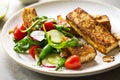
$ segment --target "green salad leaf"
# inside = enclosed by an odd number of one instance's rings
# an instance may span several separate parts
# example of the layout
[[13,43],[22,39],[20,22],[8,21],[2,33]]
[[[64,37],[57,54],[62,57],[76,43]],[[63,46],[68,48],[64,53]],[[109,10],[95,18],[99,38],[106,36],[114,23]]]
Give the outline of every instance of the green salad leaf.
[[19,53],[25,53],[31,46],[35,45],[39,45],[39,42],[34,40],[29,37],[26,37],[16,43],[14,47],[14,50]]
[[72,39],[59,43],[53,43],[51,40],[51,39],[50,35],[46,33],[46,37],[48,41],[48,44],[55,48],[59,50],[63,48],[72,47],[79,45],[78,44],[78,39],[76,37],[70,38]]
[[56,24],[55,26],[58,31],[62,32],[65,36],[72,37],[73,37],[73,34],[69,33],[69,32],[71,28],[69,27],[64,26],[66,25],[62,25]]

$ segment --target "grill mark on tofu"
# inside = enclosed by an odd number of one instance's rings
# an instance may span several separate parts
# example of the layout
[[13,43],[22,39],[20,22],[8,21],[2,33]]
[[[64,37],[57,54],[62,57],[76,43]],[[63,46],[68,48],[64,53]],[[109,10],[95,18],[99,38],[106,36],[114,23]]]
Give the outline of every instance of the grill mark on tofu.
[[98,23],[99,24],[105,25],[102,27],[104,27],[109,31],[111,32],[111,26],[109,18],[107,15],[95,15],[97,16],[93,16]]
[[70,27],[73,27],[78,33],[80,35],[86,40],[93,46],[103,53],[107,53],[113,49],[113,48],[117,47],[118,44],[116,39],[108,30],[107,31],[103,25],[97,23],[95,19],[90,15],[86,12],[80,8],[78,8],[68,14],[66,17],[67,22],[72,26]]

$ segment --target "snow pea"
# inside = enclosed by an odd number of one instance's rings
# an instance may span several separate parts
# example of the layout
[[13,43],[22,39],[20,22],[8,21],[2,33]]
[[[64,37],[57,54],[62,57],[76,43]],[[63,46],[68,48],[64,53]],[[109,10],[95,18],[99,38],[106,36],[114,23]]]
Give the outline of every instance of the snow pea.
[[41,65],[42,60],[48,55],[51,53],[54,48],[52,47],[48,44],[42,49],[42,50],[39,55],[39,59],[37,63],[39,65]]

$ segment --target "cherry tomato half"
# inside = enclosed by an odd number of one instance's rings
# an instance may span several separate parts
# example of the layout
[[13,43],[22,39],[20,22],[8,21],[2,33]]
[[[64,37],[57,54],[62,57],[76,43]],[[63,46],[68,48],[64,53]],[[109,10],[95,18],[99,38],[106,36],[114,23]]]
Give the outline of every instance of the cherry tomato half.
[[14,32],[13,33],[14,37],[16,40],[20,40],[26,36],[27,34],[28,33],[24,32],[21,31],[26,29],[24,25],[22,24],[20,24],[18,25],[14,28]]
[[[48,31],[54,29],[54,26],[52,21],[48,21],[44,22],[44,24],[46,31]],[[44,30],[42,26],[41,30]]]
[[81,67],[81,64],[79,56],[75,55],[71,55],[73,56],[68,57],[66,61],[65,62],[65,67],[69,69],[77,69]]
[[41,47],[39,46],[33,46],[29,49],[29,53],[35,60],[35,54],[38,54],[38,50],[37,49]]

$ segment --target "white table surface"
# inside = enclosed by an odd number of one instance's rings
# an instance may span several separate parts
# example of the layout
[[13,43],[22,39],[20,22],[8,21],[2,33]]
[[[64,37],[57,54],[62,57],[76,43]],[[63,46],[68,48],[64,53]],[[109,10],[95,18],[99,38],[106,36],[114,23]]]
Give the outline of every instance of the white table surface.
[[[1,43],[1,39],[0,42],[0,80],[74,80],[72,79],[77,80],[81,80],[79,79],[84,80],[120,80],[120,67],[116,69],[103,73],[95,75],[82,77],[69,78],[57,77],[50,76],[37,73],[29,70],[16,63],[13,59],[10,58],[3,48]],[[22,8],[26,6],[24,5],[18,0],[11,0],[10,3],[8,12],[6,18],[1,22],[0,23],[0,33],[5,22],[9,19],[11,15],[15,15],[13,14]],[[111,4],[119,8],[120,8],[120,0],[100,0],[100,1]],[[47,1],[45,0],[39,0],[42,1]]]

